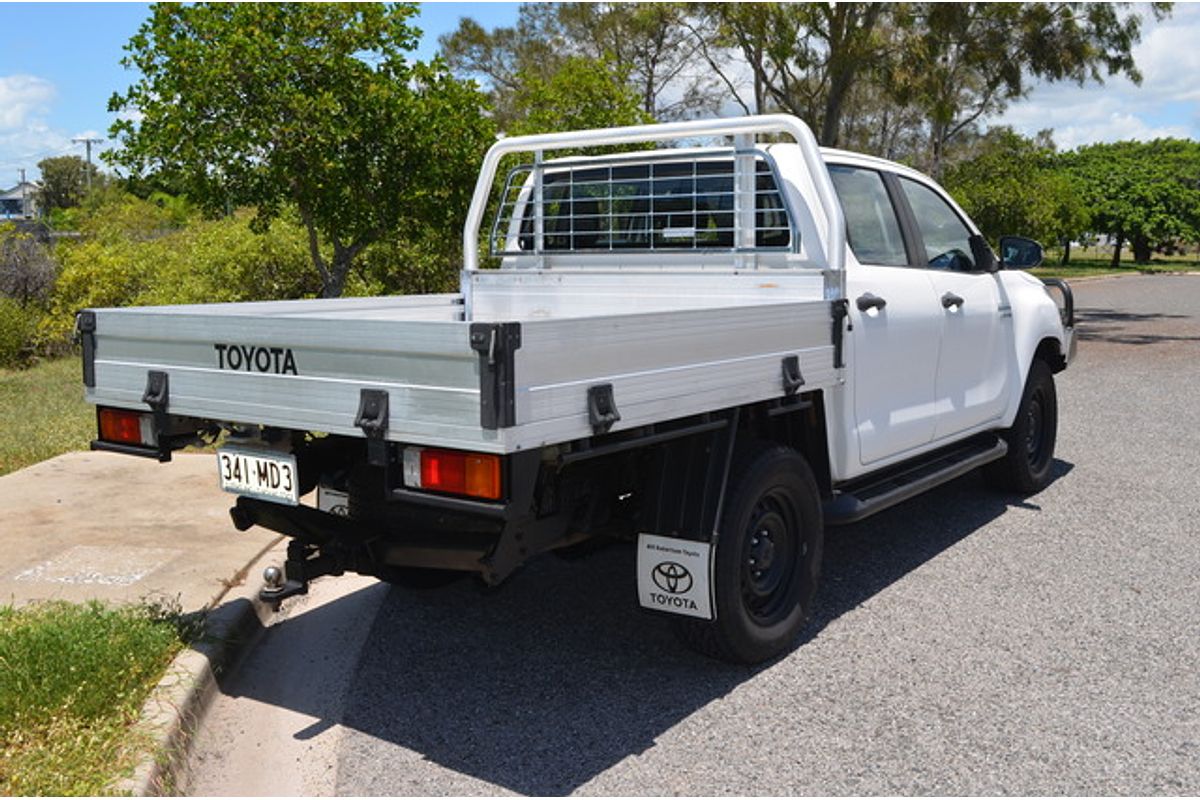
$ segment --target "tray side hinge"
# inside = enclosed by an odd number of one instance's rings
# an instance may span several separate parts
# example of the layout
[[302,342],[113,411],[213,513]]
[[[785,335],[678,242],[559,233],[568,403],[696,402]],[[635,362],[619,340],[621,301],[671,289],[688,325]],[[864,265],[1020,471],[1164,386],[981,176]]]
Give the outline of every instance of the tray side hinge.
[[791,355],[783,358],[781,367],[783,388],[785,395],[793,395],[805,384],[805,380],[802,374],[798,355]]
[[389,393],[385,390],[363,388],[360,392],[360,402],[354,425],[363,431],[367,439],[367,449],[368,463],[374,466],[387,466],[387,445],[385,437],[388,429],[389,413]]
[[848,329],[845,322],[849,314],[849,301],[844,298],[833,300],[831,309],[832,319],[832,342],[834,349],[834,368],[839,369],[844,368],[843,351],[844,336],[847,329],[852,330],[852,324]]
[[77,311],[76,318],[75,333],[77,342],[81,344],[82,350],[82,360],[83,382],[86,388],[95,388],[96,315],[94,311],[88,310]]
[[472,323],[470,327],[470,345],[479,355],[480,387],[480,424],[486,431],[515,426],[515,400],[514,353],[521,345],[521,328],[519,323],[513,322],[498,323]]
[[142,402],[149,406],[153,413],[153,427],[159,460],[164,462],[171,460],[171,451],[167,441],[169,427],[168,420],[168,409],[170,396],[169,383],[169,375],[166,371],[150,370],[147,374],[147,381],[143,395]]
[[620,420],[621,416],[615,402],[612,383],[590,386],[587,393],[587,403],[589,422],[595,434],[600,434],[608,432],[614,423]]

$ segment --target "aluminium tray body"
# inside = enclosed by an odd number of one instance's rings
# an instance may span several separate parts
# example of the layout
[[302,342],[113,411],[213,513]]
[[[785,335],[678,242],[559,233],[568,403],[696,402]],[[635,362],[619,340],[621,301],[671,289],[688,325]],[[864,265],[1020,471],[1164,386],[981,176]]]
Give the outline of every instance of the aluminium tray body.
[[708,307],[681,308],[677,302],[655,311],[615,298],[606,311],[593,302],[557,317],[552,309],[522,307],[507,298],[486,314],[485,290],[476,289],[476,319],[464,322],[463,297],[456,294],[91,310],[94,331],[83,333],[92,379],[85,398],[96,405],[143,409],[149,371],[168,373],[169,413],[224,421],[363,437],[355,422],[363,389],[388,392],[387,440],[503,454],[588,437],[594,432],[588,413],[588,388],[609,383],[621,419],[610,428],[615,431],[784,396],[781,360],[797,355],[806,391],[834,385],[838,377],[833,362],[831,303],[824,299],[796,299],[796,292],[764,297],[725,288],[723,301],[694,301]]

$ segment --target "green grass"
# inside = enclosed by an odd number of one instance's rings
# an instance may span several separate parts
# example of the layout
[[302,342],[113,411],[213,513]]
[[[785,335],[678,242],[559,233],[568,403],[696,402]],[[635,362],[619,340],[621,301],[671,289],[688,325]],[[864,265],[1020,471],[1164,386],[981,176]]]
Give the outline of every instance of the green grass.
[[134,728],[141,706],[173,658],[185,645],[176,613],[159,607],[110,608],[96,602],[83,605],[55,602],[21,607],[0,607],[0,795],[93,795],[111,792],[114,781],[128,774],[150,745],[148,737]]
[[86,449],[95,432],[94,409],[84,402],[80,360],[75,356],[43,362],[25,370],[0,369],[0,453],[0,476],[68,451]]
[[1147,264],[1137,264],[1132,261],[1132,255],[1127,248],[1123,251],[1121,260],[1116,270],[1110,266],[1111,252],[1098,248],[1073,248],[1069,265],[1060,265],[1061,250],[1053,249],[1047,251],[1043,266],[1030,271],[1036,276],[1067,278],[1094,277],[1109,275],[1138,274],[1200,270],[1200,255],[1167,255],[1155,254]]

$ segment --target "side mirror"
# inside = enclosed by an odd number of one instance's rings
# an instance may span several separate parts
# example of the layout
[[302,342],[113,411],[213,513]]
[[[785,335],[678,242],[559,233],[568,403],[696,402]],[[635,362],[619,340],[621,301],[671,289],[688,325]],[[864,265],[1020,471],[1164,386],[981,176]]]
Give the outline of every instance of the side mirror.
[[1031,269],[1040,265],[1044,257],[1044,251],[1042,245],[1036,241],[1025,237],[1015,236],[1000,237],[999,243],[1001,268],[1014,269]]
[[988,244],[984,236],[977,234],[973,234],[968,238],[976,270],[992,273],[996,272],[999,268],[995,255]]

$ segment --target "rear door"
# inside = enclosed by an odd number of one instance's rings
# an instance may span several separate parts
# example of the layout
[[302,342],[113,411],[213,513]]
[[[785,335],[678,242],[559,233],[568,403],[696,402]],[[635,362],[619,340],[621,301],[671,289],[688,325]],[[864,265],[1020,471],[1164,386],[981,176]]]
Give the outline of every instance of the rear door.
[[831,164],[829,169],[846,217],[849,246],[857,262],[847,268],[847,287],[853,347],[853,402],[860,461],[863,466],[926,445],[933,439],[935,426],[935,384],[941,324],[929,272],[911,267],[898,215],[896,189],[885,184],[883,173],[867,167]]

